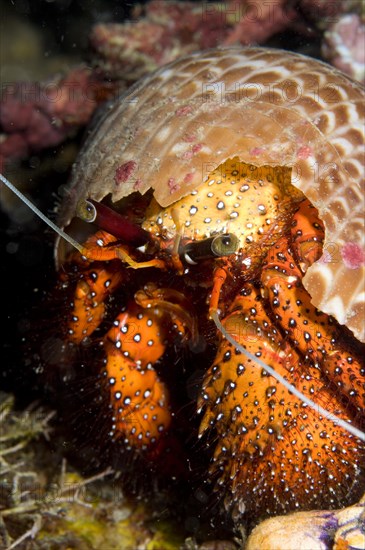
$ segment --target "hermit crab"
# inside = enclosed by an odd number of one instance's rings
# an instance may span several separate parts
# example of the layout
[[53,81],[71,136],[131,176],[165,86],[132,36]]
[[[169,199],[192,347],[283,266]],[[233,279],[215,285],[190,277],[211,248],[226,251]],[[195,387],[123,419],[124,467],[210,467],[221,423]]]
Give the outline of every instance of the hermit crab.
[[208,476],[225,506],[235,517],[274,514],[303,509],[334,508],[356,500],[364,488],[365,447],[364,424],[365,382],[364,353],[364,204],[363,200],[364,92],[359,85],[323,63],[285,51],[256,48],[228,48],[196,53],[163,67],[108,104],[96,122],[76,163],[67,193],[60,210],[56,262],[60,270],[59,292],[64,293],[68,311],[60,325],[63,362],[75,361],[73,351],[97,342],[101,392],[108,408],[108,438],[148,461],[165,461],[169,453],[180,454],[173,442],[175,425],[184,407],[175,403],[171,385],[180,385],[175,372],[176,356],[184,350],[185,369],[203,369],[194,415],[199,424],[198,438],[210,457]]

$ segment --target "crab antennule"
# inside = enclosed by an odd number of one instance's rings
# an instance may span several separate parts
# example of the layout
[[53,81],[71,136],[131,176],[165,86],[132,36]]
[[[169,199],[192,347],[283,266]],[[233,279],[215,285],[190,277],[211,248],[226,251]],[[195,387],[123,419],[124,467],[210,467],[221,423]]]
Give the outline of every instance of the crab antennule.
[[133,245],[137,247],[147,243],[150,239],[150,234],[139,226],[107,206],[91,199],[79,201],[77,208],[77,215],[85,221],[91,223],[95,222],[98,227],[108,232],[125,243]]
[[79,243],[66,233],[48,218],[20,191],[2,174],[0,172],[0,180],[16,195],[42,220],[44,222],[60,236],[81,253],[83,253],[83,248],[80,243]]
[[297,397],[304,403],[325,417],[329,419],[361,440],[365,441],[365,433],[351,424],[331,413],[318,404],[311,400],[272,368],[259,358],[253,355],[235,340],[224,328],[219,319],[217,312],[213,312],[211,316],[218,329],[229,342],[237,349],[248,357],[252,361],[257,364],[282,384],[293,394]]

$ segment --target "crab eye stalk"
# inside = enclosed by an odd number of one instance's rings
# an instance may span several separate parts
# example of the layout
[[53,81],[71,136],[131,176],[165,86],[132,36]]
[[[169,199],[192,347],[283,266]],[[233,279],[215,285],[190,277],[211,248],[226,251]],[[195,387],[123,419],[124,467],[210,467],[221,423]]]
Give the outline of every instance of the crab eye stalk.
[[88,223],[95,223],[99,228],[108,232],[125,243],[138,247],[143,245],[150,241],[150,234],[139,226],[117,212],[103,204],[90,199],[88,200],[80,200],[77,205],[77,216]]
[[187,263],[194,264],[201,260],[231,255],[237,252],[239,245],[239,239],[232,233],[227,233],[212,237],[199,241],[188,242],[182,249],[180,255],[184,258]]

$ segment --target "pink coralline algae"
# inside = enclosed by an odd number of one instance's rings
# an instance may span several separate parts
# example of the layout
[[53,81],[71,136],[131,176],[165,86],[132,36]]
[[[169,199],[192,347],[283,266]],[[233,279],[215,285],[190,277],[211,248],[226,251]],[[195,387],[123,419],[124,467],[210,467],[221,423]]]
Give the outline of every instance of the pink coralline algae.
[[176,116],[182,117],[185,116],[189,115],[192,111],[192,107],[190,106],[183,106],[185,107],[178,108],[175,112]]
[[1,129],[0,146],[0,169],[6,159],[21,158],[40,151],[45,148],[56,146],[72,135],[81,127],[87,124],[97,105],[101,101],[108,95],[103,92],[103,85],[90,70],[84,67],[78,67],[71,71],[62,79],[58,78],[44,83],[20,82],[3,87],[0,109],[0,125]]
[[259,0],[229,0],[224,3],[201,3],[154,0],[144,6],[144,12],[135,11],[135,15],[142,15],[138,20],[119,24],[100,24],[95,26],[91,34],[91,44],[95,51],[98,63],[104,72],[134,80],[147,72],[171,61],[178,57],[196,50],[237,43],[245,45],[262,43],[273,35],[289,27],[297,15],[287,0],[272,0],[266,3]]
[[323,46],[323,52],[326,58],[335,66],[355,79],[365,84],[365,26],[358,14],[348,14],[341,17],[338,21],[331,25],[325,33],[325,38]]
[[345,265],[350,269],[357,269],[365,263],[365,252],[358,243],[348,242],[343,247],[341,251],[341,255],[343,259]]
[[173,193],[179,190],[180,186],[176,181],[175,178],[169,178],[168,182],[168,186],[171,193]]
[[290,3],[282,0],[272,0],[269,2],[241,2],[237,24],[229,31],[227,36],[224,41],[224,45],[238,44],[247,45],[254,43],[262,44],[273,35],[282,31],[288,27],[297,19],[297,12],[292,8]]
[[105,73],[124,78],[129,81],[134,81],[148,72],[173,60],[177,57],[195,50],[212,47],[222,42],[227,33],[223,30],[224,24],[221,12],[215,9],[210,9],[208,3],[204,4],[188,2],[169,2],[153,1],[144,6],[144,13],[135,12],[137,19],[120,24],[98,24],[92,30],[90,39],[91,47],[95,50],[96,61]]
[[266,150],[263,148],[259,147],[255,147],[250,150],[250,155],[254,157],[258,157]]
[[118,185],[123,183],[126,182],[133,173],[137,166],[136,162],[131,160],[125,163],[117,168],[115,176],[115,180]]
[[297,158],[302,160],[306,160],[313,152],[311,147],[307,145],[301,145],[298,150],[297,153]]

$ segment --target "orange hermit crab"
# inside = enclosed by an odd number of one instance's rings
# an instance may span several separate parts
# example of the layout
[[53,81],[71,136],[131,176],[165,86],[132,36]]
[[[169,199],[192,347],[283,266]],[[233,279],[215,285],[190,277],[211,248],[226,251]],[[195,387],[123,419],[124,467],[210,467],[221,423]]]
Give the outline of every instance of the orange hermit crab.
[[[188,341],[197,349],[203,337],[209,342],[209,365],[199,356],[199,366],[206,370],[197,404],[201,436],[211,455],[210,473],[227,508],[236,514],[273,514],[291,510],[338,506],[356,499],[364,487],[365,438],[361,430],[364,424],[365,378],[362,343],[364,339],[364,219],[363,214],[364,90],[357,84],[320,62],[288,52],[257,48],[212,50],[187,56],[150,75],[108,106],[96,124],[74,168],[72,180],[60,214],[60,225],[84,244],[67,239],[79,249],[71,253],[61,240],[56,249],[57,264],[63,266],[60,287],[71,294],[68,316],[60,330],[65,346],[80,346],[97,338],[103,351],[99,369],[105,379],[110,437],[149,460],[157,460],[167,449],[178,413],[167,380],[172,375],[174,349]],[[87,239],[77,216],[98,226]],[[213,331],[213,319],[224,334]]]

